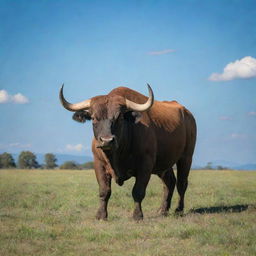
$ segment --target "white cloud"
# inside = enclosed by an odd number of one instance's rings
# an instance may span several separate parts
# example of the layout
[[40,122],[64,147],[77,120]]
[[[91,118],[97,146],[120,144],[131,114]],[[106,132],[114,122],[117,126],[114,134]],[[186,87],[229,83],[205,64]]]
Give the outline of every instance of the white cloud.
[[175,52],[175,50],[171,49],[164,49],[166,50],[156,51],[152,51],[147,53],[150,55],[160,55],[167,54],[173,52]]
[[79,152],[83,150],[84,148],[85,147],[81,144],[74,145],[68,144],[67,144],[65,148],[67,151],[78,151]]
[[0,90],[0,103],[4,103],[8,102],[9,98],[9,96],[6,90]]
[[20,93],[14,94],[16,95],[11,95],[5,90],[0,90],[0,104],[3,103],[8,103],[10,102],[18,104],[24,104],[29,102],[28,98]]
[[13,96],[12,97],[12,101],[15,103],[19,104],[23,104],[28,103],[28,98],[21,94],[22,93],[18,93]]
[[233,133],[230,135],[231,139],[243,139],[247,138],[247,135],[242,133]]
[[8,146],[18,148],[22,148],[26,149],[27,148],[31,148],[32,146],[33,145],[29,143],[25,144],[19,143],[12,143]]
[[5,144],[0,144],[0,149],[2,150],[6,150],[21,149],[28,149],[32,147],[32,144],[24,144],[17,142],[11,142],[13,143]]
[[11,143],[8,145],[9,147],[20,148],[29,148],[33,145],[29,144],[23,144],[21,143],[17,142],[15,143]]
[[228,116],[222,116],[218,119],[225,121],[229,121],[233,119],[232,118]]
[[248,56],[238,60],[237,60],[226,65],[226,66],[221,74],[217,73],[214,73],[210,75],[209,80],[214,81],[227,81],[237,79],[246,79],[254,77],[256,77],[256,59],[250,56]]
[[252,111],[247,114],[250,116],[256,116],[256,111]]

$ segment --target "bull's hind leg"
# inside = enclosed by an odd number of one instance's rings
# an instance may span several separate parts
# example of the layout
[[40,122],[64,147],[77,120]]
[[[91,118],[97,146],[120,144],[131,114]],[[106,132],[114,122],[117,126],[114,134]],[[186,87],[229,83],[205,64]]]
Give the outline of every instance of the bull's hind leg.
[[164,193],[163,194],[163,198],[162,203],[159,210],[159,213],[164,216],[167,216],[171,203],[171,201],[176,182],[176,179],[172,168],[170,168],[160,175],[160,174],[158,175],[162,181],[163,183],[163,189]]
[[176,166],[177,164],[177,188],[179,195],[179,201],[178,206],[175,211],[177,213],[182,213],[184,208],[184,198],[185,194],[188,184],[188,177],[192,161],[192,157],[183,157],[177,162]]

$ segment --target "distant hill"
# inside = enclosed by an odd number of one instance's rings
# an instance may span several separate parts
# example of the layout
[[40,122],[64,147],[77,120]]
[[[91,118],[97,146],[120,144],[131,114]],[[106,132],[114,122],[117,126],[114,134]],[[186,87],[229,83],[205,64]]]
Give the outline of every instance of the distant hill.
[[[56,157],[58,161],[57,163],[58,165],[62,164],[67,161],[74,161],[80,164],[91,161],[93,161],[93,158],[89,156],[80,156],[76,155],[62,154],[55,154]],[[42,161],[40,163],[44,161],[44,157],[43,153],[41,157]],[[39,160],[39,156],[38,154],[38,158]]]
[[[256,165],[255,163],[251,163],[241,164],[224,160],[217,160],[212,162],[211,161],[211,165],[213,169],[218,169],[219,166],[221,166],[228,169],[235,170],[256,170]],[[192,165],[192,169],[201,169],[206,166],[206,164],[202,165],[196,163]]]
[[226,167],[230,169],[237,170],[256,170],[256,164],[254,163],[247,163],[243,164],[232,162],[227,161],[223,160],[221,160],[213,162],[213,167],[221,166]]
[[[86,162],[93,161],[93,158],[89,156],[70,155],[68,154],[53,154],[56,156],[57,160],[57,164],[60,165],[67,161],[75,161],[77,163],[82,164]],[[44,162],[44,156],[45,154],[38,153],[37,155],[36,153],[38,163],[41,164],[45,163]],[[12,154],[16,162],[17,162],[19,154]]]
[[233,169],[240,170],[256,170],[256,164],[243,164],[245,165],[240,165],[233,168]]

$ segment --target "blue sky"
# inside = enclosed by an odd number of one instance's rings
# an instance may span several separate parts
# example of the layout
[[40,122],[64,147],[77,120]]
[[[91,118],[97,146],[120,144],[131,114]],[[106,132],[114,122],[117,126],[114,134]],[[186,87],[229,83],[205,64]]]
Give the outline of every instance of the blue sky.
[[91,123],[81,124],[72,121],[72,113],[65,111],[61,106],[58,99],[58,93],[61,83],[65,82],[65,94],[68,100],[75,102],[97,95],[105,94],[117,86],[126,86],[147,94],[146,82],[152,86],[157,100],[176,100],[188,108],[195,116],[198,126],[198,138],[194,161],[199,164],[204,164],[209,161],[224,160],[239,163],[256,162],[256,23],[256,1],[71,1],[4,1],[0,0],[0,109],[1,113],[0,126],[0,152],[6,151],[13,153],[23,150],[30,150],[36,153],[62,153],[91,155],[90,146],[92,135]]

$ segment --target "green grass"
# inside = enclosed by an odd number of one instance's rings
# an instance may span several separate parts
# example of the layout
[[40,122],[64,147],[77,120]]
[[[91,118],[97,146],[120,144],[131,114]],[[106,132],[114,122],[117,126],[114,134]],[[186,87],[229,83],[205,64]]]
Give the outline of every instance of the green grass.
[[132,220],[133,201],[131,195],[131,190],[134,182],[133,178],[126,182],[122,188],[113,183],[113,191],[109,206],[109,221],[98,221],[94,218],[98,205],[98,187],[93,171],[0,170],[0,255],[92,255],[96,256],[115,255],[143,256],[152,255],[156,256],[173,255],[192,255],[196,256],[215,255],[229,256],[238,255],[256,255],[256,172],[234,171],[191,171],[189,183],[185,201],[185,213],[184,217],[177,217],[172,213],[177,203],[177,192],[175,191],[170,215],[165,218],[158,215],[156,211],[160,204],[162,193],[162,186],[160,180],[153,175],[148,187],[146,197],[143,202],[144,221],[137,223]]

